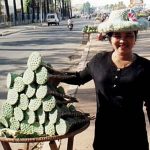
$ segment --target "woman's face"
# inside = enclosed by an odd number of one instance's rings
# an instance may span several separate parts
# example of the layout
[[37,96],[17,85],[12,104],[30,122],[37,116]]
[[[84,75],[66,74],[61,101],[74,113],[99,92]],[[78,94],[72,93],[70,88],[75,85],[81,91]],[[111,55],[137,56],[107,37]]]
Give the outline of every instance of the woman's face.
[[132,51],[132,49],[134,45],[136,40],[135,34],[132,30],[132,32],[115,32],[112,34],[111,41],[112,46],[115,51],[123,55],[126,54],[131,53]]

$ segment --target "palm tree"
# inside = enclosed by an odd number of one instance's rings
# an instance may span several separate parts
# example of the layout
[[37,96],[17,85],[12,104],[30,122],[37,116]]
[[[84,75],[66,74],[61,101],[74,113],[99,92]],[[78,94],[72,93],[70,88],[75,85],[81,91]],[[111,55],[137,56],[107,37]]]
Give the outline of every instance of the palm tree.
[[54,12],[56,12],[56,8],[57,2],[58,1],[54,0]]
[[24,9],[23,4],[23,0],[20,0],[21,6],[22,19],[23,22],[24,20]]
[[69,2],[69,14],[71,18],[72,16],[72,9],[71,0],[69,0],[68,4]]
[[46,0],[47,9],[47,13],[49,13],[49,0]]
[[39,0],[37,3],[36,1],[37,11],[37,19],[39,22],[40,16],[40,5]]
[[6,17],[7,22],[10,22],[10,14],[9,9],[8,0],[4,0],[5,4],[6,12],[7,19]]
[[32,23],[34,23],[35,19],[35,0],[32,0],[30,6],[31,4],[32,10]]
[[62,19],[63,21],[65,14],[65,4],[64,0],[62,0],[62,7],[61,11]]
[[50,12],[53,12],[53,0],[50,0]]
[[0,0],[0,15],[2,15],[2,11],[3,5],[1,4],[2,0]]
[[70,18],[71,16],[72,18],[70,6],[71,5],[70,2],[70,0],[65,0],[66,4],[66,11],[65,9],[66,13],[66,16]]
[[44,21],[46,18],[46,12],[47,14],[46,9],[46,4],[45,0],[43,1],[43,5],[44,17]]
[[16,0],[13,0],[14,12],[14,22],[16,26],[17,18],[17,13],[16,4]]

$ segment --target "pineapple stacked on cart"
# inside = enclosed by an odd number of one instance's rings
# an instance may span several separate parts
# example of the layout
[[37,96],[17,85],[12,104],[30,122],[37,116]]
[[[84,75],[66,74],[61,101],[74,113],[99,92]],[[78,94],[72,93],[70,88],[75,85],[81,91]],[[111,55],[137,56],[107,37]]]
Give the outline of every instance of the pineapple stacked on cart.
[[64,88],[57,83],[57,79],[62,78],[70,78],[66,74],[62,72],[56,71],[49,65],[44,62],[39,52],[33,52],[29,57],[27,63],[27,68],[24,72],[20,74],[12,73],[8,73],[7,78],[7,89],[8,87],[7,99],[2,107],[2,114],[0,118],[0,140],[3,146],[4,150],[12,150],[8,142],[21,143],[26,143],[37,142],[50,141],[50,145],[51,149],[56,150],[58,149],[55,140],[66,138],[68,138],[68,145],[67,150],[73,150],[73,140],[75,135],[83,131],[89,126],[90,120],[89,114],[78,111],[73,104],[76,102],[78,102],[76,98],[65,94]]

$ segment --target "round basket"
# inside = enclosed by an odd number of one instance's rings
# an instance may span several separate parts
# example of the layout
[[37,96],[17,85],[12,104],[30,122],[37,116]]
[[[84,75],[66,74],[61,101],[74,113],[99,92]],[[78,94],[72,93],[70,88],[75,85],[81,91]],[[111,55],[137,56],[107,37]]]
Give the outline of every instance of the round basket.
[[75,135],[80,133],[86,129],[87,129],[90,123],[91,122],[87,122],[84,126],[72,132],[70,132],[64,135],[48,136],[44,137],[30,138],[10,138],[0,137],[0,141],[5,142],[20,143],[32,143],[37,142],[52,141],[62,139],[71,137]]

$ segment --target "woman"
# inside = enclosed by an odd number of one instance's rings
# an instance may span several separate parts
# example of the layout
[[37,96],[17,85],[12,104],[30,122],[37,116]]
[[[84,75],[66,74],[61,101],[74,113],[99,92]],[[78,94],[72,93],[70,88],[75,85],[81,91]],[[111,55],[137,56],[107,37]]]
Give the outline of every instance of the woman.
[[102,52],[97,54],[90,60],[85,69],[81,71],[74,74],[75,76],[69,79],[63,80],[63,82],[71,84],[76,84],[80,85],[85,83],[93,79],[95,84],[96,91],[97,105],[97,110],[95,126],[95,136],[93,146],[94,150],[149,150],[149,147],[147,135],[146,126],[143,109],[143,104],[147,105],[147,112],[150,117],[150,94],[149,90],[150,80],[150,61],[132,52],[132,50],[136,42],[138,30],[144,29],[144,22],[140,23],[137,19],[135,22],[135,16],[133,21],[130,17],[131,10],[125,10],[119,10],[112,12],[112,13],[107,21],[99,25],[98,30],[101,32],[105,32],[107,35],[111,45],[112,45],[113,51],[109,52]]

